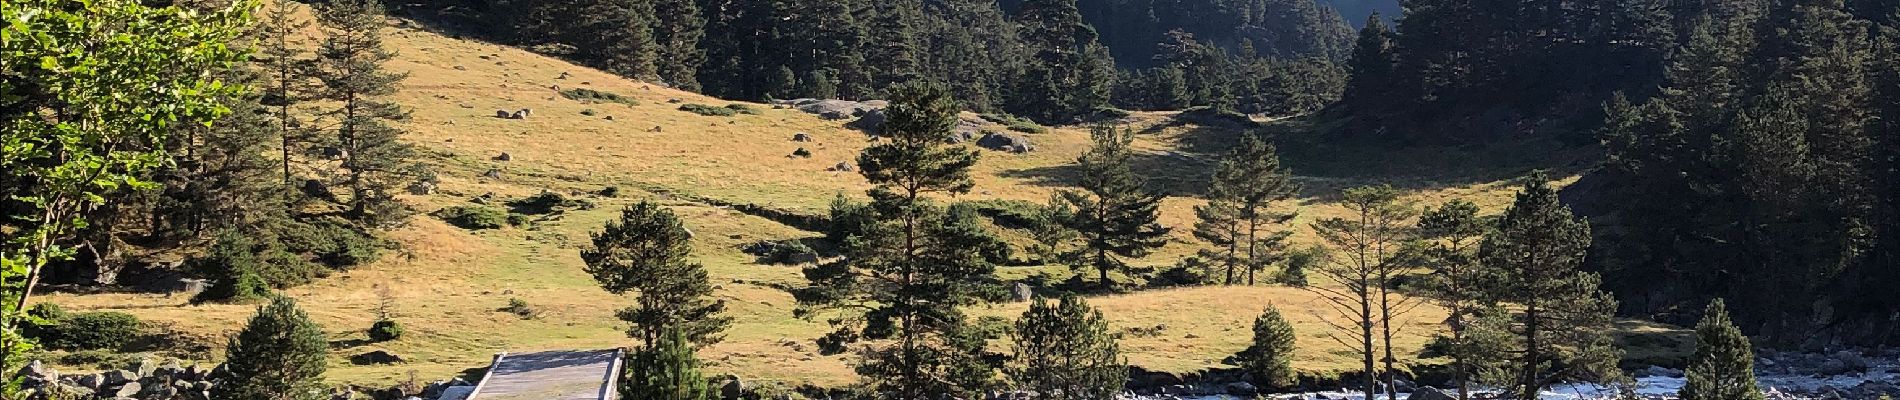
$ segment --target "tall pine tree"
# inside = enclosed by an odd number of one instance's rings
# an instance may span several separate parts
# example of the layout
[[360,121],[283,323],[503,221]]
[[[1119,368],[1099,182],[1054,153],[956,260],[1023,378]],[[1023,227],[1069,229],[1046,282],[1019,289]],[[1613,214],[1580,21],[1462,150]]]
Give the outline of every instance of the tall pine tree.
[[318,10],[318,20],[328,35],[319,47],[314,74],[321,85],[315,97],[333,103],[318,115],[327,133],[318,140],[325,148],[315,149],[315,155],[336,160],[339,171],[330,181],[348,187],[347,214],[354,220],[372,225],[381,225],[400,222],[411,213],[394,196],[397,189],[423,177],[425,172],[415,160],[418,156],[414,146],[401,140],[402,131],[391,123],[407,118],[407,112],[386,97],[396,92],[396,84],[407,75],[387,71],[384,64],[395,56],[383,45],[381,32],[385,22],[382,4],[376,0],[339,0],[325,3]]
[[632,325],[627,335],[642,341],[646,348],[654,348],[671,331],[675,331],[696,345],[714,344],[722,338],[721,333],[730,323],[730,318],[720,315],[725,307],[724,301],[711,299],[713,291],[703,266],[689,260],[691,249],[691,234],[671,211],[650,202],[642,201],[623,210],[618,220],[608,222],[601,232],[592,235],[594,247],[580,252],[586,269],[606,291],[616,294],[638,293],[637,305],[619,311],[616,316]]
[[1082,172],[1078,184],[1082,190],[1062,190],[1057,195],[1058,203],[1050,206],[1069,211],[1062,213],[1068,217],[1060,224],[1080,234],[1081,244],[1065,256],[1075,269],[1092,268],[1098,272],[1098,284],[1104,287],[1113,287],[1110,272],[1125,270],[1127,266],[1124,258],[1144,256],[1154,249],[1165,246],[1170,229],[1157,223],[1159,203],[1166,195],[1146,188],[1146,180],[1135,173],[1131,164],[1133,131],[1102,125],[1093,128],[1091,134],[1093,145],[1088,152],[1078,157],[1076,166]]
[[1075,0],[1027,0],[1015,16],[1022,28],[1021,39],[1033,55],[1028,61],[1024,75],[1019,79],[1018,92],[1009,109],[1013,112],[1046,123],[1067,122],[1106,103],[1109,87],[1114,74],[1112,60],[1105,47],[1098,45],[1096,30],[1083,22]]
[[619,390],[621,399],[632,400],[707,400],[717,398],[716,394],[699,370],[699,362],[695,354],[693,342],[684,332],[676,327],[668,327],[659,337],[658,342],[637,350],[628,356]]
[[1513,203],[1497,221],[1494,230],[1479,243],[1478,259],[1488,279],[1481,287],[1487,299],[1512,305],[1513,319],[1507,329],[1515,338],[1509,363],[1514,378],[1503,388],[1518,398],[1535,398],[1544,387],[1563,381],[1608,382],[1621,375],[1616,365],[1622,355],[1611,340],[1612,320],[1617,302],[1599,288],[1598,275],[1578,269],[1590,242],[1589,229],[1584,220],[1573,217],[1569,209],[1558,202],[1556,191],[1548,185],[1548,177],[1539,171],[1523,179],[1523,187]]

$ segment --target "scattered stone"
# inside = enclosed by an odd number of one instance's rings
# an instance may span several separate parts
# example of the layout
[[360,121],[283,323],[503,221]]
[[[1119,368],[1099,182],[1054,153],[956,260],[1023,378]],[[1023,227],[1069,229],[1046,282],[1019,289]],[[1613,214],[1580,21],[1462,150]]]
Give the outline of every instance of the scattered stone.
[[785,262],[795,265],[800,265],[817,264],[819,261],[819,255],[813,252],[799,252],[786,255]]
[[722,386],[721,391],[721,396],[725,399],[738,399],[743,397],[746,391],[746,387],[742,380],[735,377]]
[[510,119],[526,119],[529,115],[529,111],[525,109],[511,113],[507,118]]
[[1411,400],[1455,400],[1455,397],[1439,389],[1430,386],[1426,386],[1413,391],[1408,398]]
[[101,386],[115,386],[130,382],[134,382],[139,379],[139,375],[135,372],[127,370],[111,370],[103,373],[102,377]]
[[854,166],[850,162],[846,161],[842,161],[828,169],[829,171],[844,172],[851,172],[855,170]]
[[1027,302],[1032,300],[1034,293],[1032,288],[1026,284],[1018,282],[1013,285],[1012,293],[1016,302]]
[[512,117],[512,113],[506,110],[496,110],[496,117],[499,118],[509,119]]
[[792,141],[797,142],[809,142],[813,140],[810,135],[804,132],[796,132],[792,137]]
[[846,124],[846,126],[854,129],[858,129],[871,134],[877,134],[881,132],[881,126],[887,118],[882,108],[867,110],[856,120],[850,123]]
[[465,66],[461,65],[457,65],[453,66],[453,69],[460,71],[466,71],[467,69]]
[[662,132],[663,128],[660,126],[655,125],[657,126],[655,126],[648,130],[648,132]]
[[499,161],[512,161],[512,155],[506,152],[502,152],[493,159]]
[[1245,398],[1257,395],[1259,392],[1258,388],[1250,383],[1244,382],[1236,382],[1228,383],[1224,388],[1226,394]]
[[411,184],[406,188],[408,192],[413,195],[432,195],[438,188],[436,183],[427,181],[419,181]]
[[604,117],[604,120],[611,121],[615,120],[614,116],[610,115],[608,115]]
[[566,79],[570,77],[569,73],[565,71],[564,71],[560,73],[560,75],[555,79]]
[[683,101],[682,99],[678,98],[669,98],[668,100],[667,98],[667,103],[674,104],[682,103]]
[[501,170],[497,169],[490,169],[483,174],[484,177],[492,179],[499,179],[503,176]]
[[994,150],[1011,152],[1012,153],[1026,153],[1034,150],[1034,148],[1027,138],[1016,135],[996,132],[986,132],[976,143],[978,146]]

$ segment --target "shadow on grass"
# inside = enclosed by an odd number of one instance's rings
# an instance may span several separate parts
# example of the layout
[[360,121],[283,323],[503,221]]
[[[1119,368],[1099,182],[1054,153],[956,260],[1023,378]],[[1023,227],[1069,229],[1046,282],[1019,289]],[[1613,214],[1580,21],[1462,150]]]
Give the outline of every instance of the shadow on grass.
[[[1276,145],[1283,164],[1301,187],[1300,198],[1329,200],[1346,187],[1386,183],[1407,190],[1440,189],[1507,180],[1541,169],[1559,177],[1580,174],[1596,165],[1597,151],[1590,146],[1570,146],[1548,136],[1462,145],[1407,145],[1384,142],[1381,138],[1343,133],[1303,118],[1275,122],[1257,129],[1202,125],[1176,120],[1144,128],[1137,135],[1156,135],[1169,128],[1186,128],[1174,138],[1176,148],[1138,153],[1131,162],[1133,169],[1148,179],[1150,188],[1175,196],[1201,196],[1220,158],[1245,135],[1258,135]],[[1081,172],[1072,164],[1003,171],[1002,176],[1028,180],[1032,184],[1049,187],[1072,187]]]

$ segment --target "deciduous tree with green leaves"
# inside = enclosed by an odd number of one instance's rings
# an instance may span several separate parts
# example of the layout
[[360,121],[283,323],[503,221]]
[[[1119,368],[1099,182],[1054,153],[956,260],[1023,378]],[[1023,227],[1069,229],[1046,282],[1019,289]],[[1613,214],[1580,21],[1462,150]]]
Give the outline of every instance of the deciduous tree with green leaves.
[[0,373],[6,378],[0,396],[12,396],[22,355],[30,346],[19,334],[22,313],[46,263],[68,257],[72,249],[61,242],[87,224],[82,213],[105,203],[108,192],[148,189],[155,185],[139,177],[169,161],[164,144],[178,125],[211,123],[227,112],[219,100],[240,88],[220,81],[217,72],[245,58],[241,48],[228,44],[244,32],[257,3],[241,1],[210,10],[189,10],[176,6],[157,7],[134,1],[106,0],[78,3],[49,0],[9,0],[0,7],[0,123],[0,199],[14,205],[0,228],[7,236],[0,249],[0,343]]

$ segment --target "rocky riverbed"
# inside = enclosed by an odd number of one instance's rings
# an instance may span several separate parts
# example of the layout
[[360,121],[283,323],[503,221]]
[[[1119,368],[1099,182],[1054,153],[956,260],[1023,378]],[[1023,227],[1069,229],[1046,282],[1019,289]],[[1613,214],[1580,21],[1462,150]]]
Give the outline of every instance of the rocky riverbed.
[[[1900,351],[1842,351],[1810,353],[1764,352],[1756,363],[1759,383],[1769,400],[1793,400],[1876,399],[1883,395],[1900,396]],[[1184,383],[1169,389],[1149,391],[1145,394],[1129,393],[1121,397],[1126,400],[1233,400],[1255,398],[1248,395],[1228,394],[1227,389],[1246,389],[1252,386],[1232,387],[1232,383],[1203,382],[1191,384]],[[1636,380],[1635,393],[1643,399],[1672,400],[1685,382],[1682,371],[1663,367],[1650,367],[1628,372]],[[1558,385],[1545,391],[1539,398],[1551,400],[1591,400],[1616,398],[1617,388],[1586,384]],[[1365,400],[1363,393],[1342,391],[1318,391],[1295,393],[1262,393],[1260,397],[1288,400]],[[1427,386],[1396,396],[1408,400],[1448,400],[1444,392]],[[1387,398],[1381,394],[1373,399]]]

